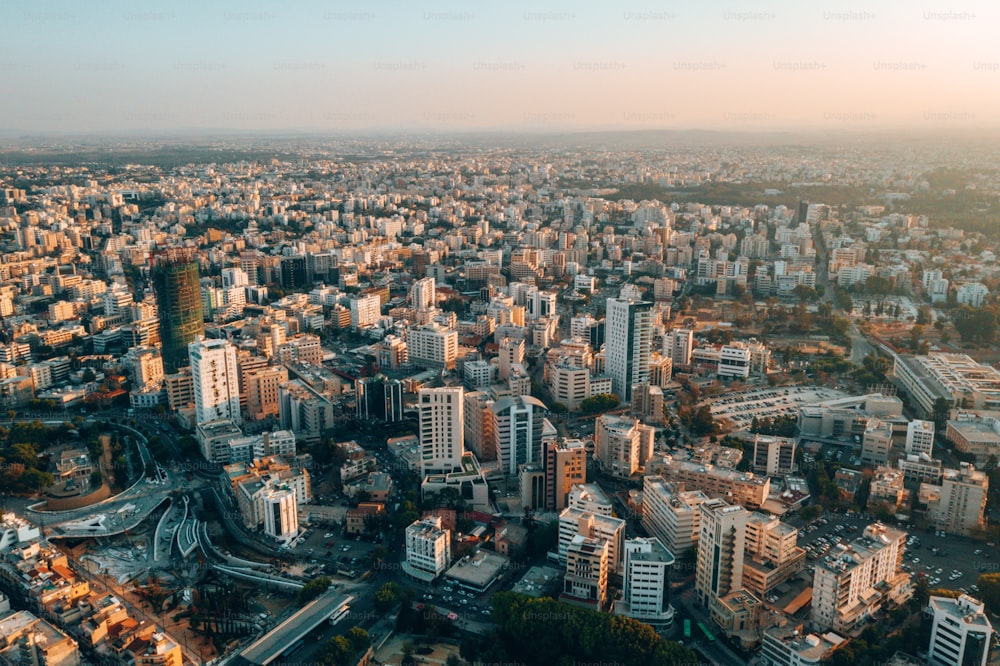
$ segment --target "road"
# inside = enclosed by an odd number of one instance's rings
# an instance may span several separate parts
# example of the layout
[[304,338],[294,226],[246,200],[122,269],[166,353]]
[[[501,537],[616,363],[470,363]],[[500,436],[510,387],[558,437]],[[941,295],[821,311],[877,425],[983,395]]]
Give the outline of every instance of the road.
[[867,355],[871,354],[878,357],[878,351],[867,339],[860,331],[854,321],[852,320],[850,324],[849,334],[851,343],[851,352],[849,360],[852,364],[860,366]]
[[688,646],[698,651],[714,664],[725,664],[735,666],[743,666],[747,661],[721,642],[718,638],[720,632],[718,628],[710,619],[707,613],[695,603],[693,584],[689,583],[679,592],[672,596],[673,604],[680,613],[675,619],[675,623],[679,622],[683,623],[683,617],[691,618],[693,626],[702,621],[717,638],[714,642],[710,643],[700,639],[701,635],[697,628],[693,628],[692,641]]
[[[45,530],[50,537],[105,536],[121,533],[138,525],[164,500],[181,486],[182,482],[178,475],[167,475],[166,479],[157,483],[147,482],[143,474],[133,486],[102,502],[75,510],[52,512],[34,509],[31,505],[39,502],[24,502],[21,508],[23,516]],[[115,426],[127,430],[135,441],[144,466],[153,459],[147,448],[145,439],[138,431],[126,426]],[[62,423],[65,419],[54,419],[45,423]],[[99,527],[89,527],[91,517]],[[17,422],[31,421],[23,418]],[[93,423],[96,419],[90,418],[89,422]],[[103,520],[96,517],[104,515]]]

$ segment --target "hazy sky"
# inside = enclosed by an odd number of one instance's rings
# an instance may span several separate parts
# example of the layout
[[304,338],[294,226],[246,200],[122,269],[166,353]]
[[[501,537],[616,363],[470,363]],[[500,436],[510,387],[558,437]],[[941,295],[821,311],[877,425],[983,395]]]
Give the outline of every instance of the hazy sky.
[[0,130],[85,131],[217,129],[310,130],[417,129],[759,129],[925,127],[963,128],[1000,126],[1000,3],[983,0],[942,2],[711,2],[587,2],[322,2],[310,0],[163,2],[4,0],[0,64]]

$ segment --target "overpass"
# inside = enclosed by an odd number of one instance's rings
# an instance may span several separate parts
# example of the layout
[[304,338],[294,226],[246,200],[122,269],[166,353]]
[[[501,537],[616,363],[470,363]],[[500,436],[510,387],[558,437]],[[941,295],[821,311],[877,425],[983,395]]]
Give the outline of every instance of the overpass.
[[331,587],[327,592],[307,604],[243,650],[229,663],[233,666],[266,666],[279,657],[282,651],[302,639],[323,622],[327,620],[351,601],[355,597],[338,592]]

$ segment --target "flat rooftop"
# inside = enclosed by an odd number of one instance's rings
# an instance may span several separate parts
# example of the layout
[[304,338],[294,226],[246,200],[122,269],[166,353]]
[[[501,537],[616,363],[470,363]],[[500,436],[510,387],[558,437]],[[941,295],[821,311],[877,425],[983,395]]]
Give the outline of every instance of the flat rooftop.
[[488,551],[480,550],[467,560],[463,558],[446,571],[446,578],[477,589],[485,589],[500,575],[504,567],[509,561],[507,557]]

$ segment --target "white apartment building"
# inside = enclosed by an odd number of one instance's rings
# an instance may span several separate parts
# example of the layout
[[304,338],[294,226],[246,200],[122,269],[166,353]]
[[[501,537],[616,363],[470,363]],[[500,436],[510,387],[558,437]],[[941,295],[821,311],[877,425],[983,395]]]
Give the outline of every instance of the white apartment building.
[[671,626],[674,618],[674,610],[670,603],[670,571],[676,559],[657,538],[638,537],[624,541],[624,552],[623,579],[624,585],[622,599],[614,604],[614,613],[633,618],[650,625],[659,630],[667,629]]
[[428,310],[436,306],[436,287],[435,278],[431,277],[425,277],[414,282],[410,289],[410,298],[411,306],[416,310],[421,311]]
[[381,316],[381,298],[376,294],[371,294],[350,299],[351,326],[353,330],[375,326]]
[[196,414],[196,423],[200,424],[214,421],[227,420],[237,424],[242,423],[242,415],[240,407],[240,386],[236,350],[227,340],[206,339],[200,338],[188,346],[191,367]]
[[700,516],[699,505],[708,500],[708,496],[700,491],[678,491],[674,485],[669,483],[659,476],[646,476],[644,480],[643,490],[642,523],[647,532],[656,537],[671,553],[680,554],[687,552],[697,543],[700,527]]
[[832,632],[826,632],[821,635],[805,633],[802,626],[789,623],[768,628],[763,634],[760,658],[763,666],[819,666],[824,663],[829,655],[848,640]]
[[868,421],[862,438],[861,461],[871,465],[883,465],[888,462],[893,445],[893,428],[892,423],[878,419],[873,419]]
[[933,525],[937,528],[953,534],[967,535],[985,526],[985,511],[989,487],[989,476],[984,472],[977,470],[969,463],[961,463],[961,468],[944,470],[938,501],[928,504],[928,517]]
[[463,365],[463,372],[465,385],[471,390],[483,389],[491,387],[493,376],[494,366],[483,360],[476,360],[474,361],[466,361]]
[[613,516],[613,505],[611,500],[598,484],[590,483],[581,483],[572,487],[568,493],[566,506],[609,518]]
[[433,473],[447,473],[461,469],[461,460],[464,453],[464,416],[463,389],[459,387],[445,387],[443,388],[423,388],[418,391],[419,435],[421,451],[421,476]]
[[935,432],[934,422],[922,420],[913,420],[908,424],[907,429],[905,449],[907,455],[918,455],[925,454],[933,458],[933,451]]
[[607,581],[610,567],[608,542],[601,539],[593,539],[577,535],[567,549],[566,568],[560,601],[592,608],[599,611],[604,610],[607,603]]
[[263,499],[264,515],[264,533],[281,540],[286,541],[298,534],[298,512],[296,494],[294,490],[286,486],[272,488],[265,492]]
[[631,398],[631,389],[633,385],[649,382],[649,361],[652,349],[653,315],[653,302],[609,298],[607,302],[605,354],[607,374],[611,376],[613,392],[625,402],[629,402]]
[[608,541],[609,570],[614,571],[619,571],[622,564],[621,559],[623,551],[626,522],[622,519],[596,514],[570,506],[560,513],[559,522],[558,561],[565,566],[568,549],[574,538],[579,535],[592,539]]
[[796,469],[795,456],[796,444],[793,438],[762,435],[754,435],[754,448],[753,471],[771,476],[785,475],[793,473]]
[[956,599],[945,597],[931,596],[925,613],[931,617],[931,634],[928,650],[928,662],[933,666],[986,666],[989,660],[994,629],[985,613],[985,604],[965,594]]
[[835,547],[822,559],[817,561],[814,574],[811,622],[819,630],[832,630],[840,633],[851,632],[865,622],[888,601],[901,602],[909,596],[909,576],[900,570],[905,544],[906,532],[875,523],[868,526],[861,537]]
[[636,473],[653,454],[655,430],[650,426],[644,425],[636,418],[604,414],[597,419],[595,438],[595,458],[609,474],[622,478],[627,478]]
[[164,374],[162,356],[157,348],[140,346],[129,349],[124,358],[129,367],[133,381],[137,386],[143,387],[158,384],[162,381]]
[[674,329],[665,335],[663,341],[663,355],[671,357],[674,368],[678,366],[686,367],[691,364],[692,355],[694,347],[693,330],[687,329]]
[[458,333],[454,330],[433,322],[432,323],[408,329],[406,342],[410,364],[420,367],[440,369],[454,369],[456,360],[458,348]]
[[404,570],[408,575],[426,582],[432,581],[446,571],[451,561],[451,532],[442,528],[441,517],[435,516],[416,521],[406,528],[406,558],[402,565]]
[[982,307],[989,292],[988,288],[984,284],[977,282],[969,282],[961,285],[957,291],[957,303],[964,304],[976,308]]

